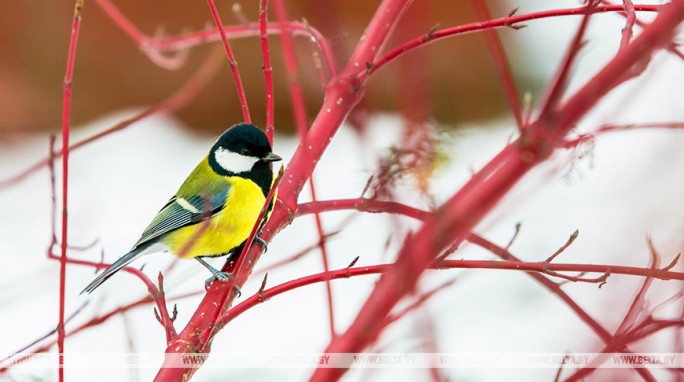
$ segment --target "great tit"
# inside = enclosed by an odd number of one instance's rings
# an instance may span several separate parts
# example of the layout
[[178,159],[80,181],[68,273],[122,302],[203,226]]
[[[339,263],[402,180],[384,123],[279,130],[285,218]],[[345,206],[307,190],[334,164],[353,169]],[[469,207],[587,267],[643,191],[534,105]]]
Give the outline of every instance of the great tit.
[[[183,183],[176,193],[157,214],[130,251],[121,257],[93,280],[82,292],[90,293],[118,271],[144,254],[169,250],[181,258],[194,258],[209,270],[215,279],[225,281],[231,275],[214,269],[201,257],[212,257],[238,253],[249,236],[265,202],[274,180],[270,162],[278,161],[282,158],[273,153],[266,135],[254,125],[243,123],[228,128],[214,144],[206,157],[200,162]],[[274,204],[272,200],[268,211]]]

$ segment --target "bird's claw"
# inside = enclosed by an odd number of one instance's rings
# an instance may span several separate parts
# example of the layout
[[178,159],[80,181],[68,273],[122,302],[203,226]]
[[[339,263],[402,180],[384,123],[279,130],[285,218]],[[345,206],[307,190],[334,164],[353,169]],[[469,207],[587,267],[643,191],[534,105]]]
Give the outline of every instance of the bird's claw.
[[[232,273],[227,272],[216,271],[216,273],[212,272],[212,276],[205,281],[205,290],[209,289],[210,286],[213,281],[216,280],[220,282],[226,282],[233,277]],[[235,283],[232,288],[237,292],[237,297],[241,297],[241,290]]]
[[254,240],[264,248],[264,252],[265,254],[268,250],[268,247],[266,242],[258,236],[257,237],[256,235]]

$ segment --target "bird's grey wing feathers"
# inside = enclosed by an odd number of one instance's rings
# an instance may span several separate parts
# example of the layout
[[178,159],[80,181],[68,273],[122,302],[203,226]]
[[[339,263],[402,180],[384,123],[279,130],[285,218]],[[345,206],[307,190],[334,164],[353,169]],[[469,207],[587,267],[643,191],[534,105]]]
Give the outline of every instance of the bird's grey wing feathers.
[[222,210],[226,202],[229,187],[206,196],[196,195],[185,197],[173,197],[160,211],[145,230],[136,244],[134,248],[150,242],[160,236],[182,227],[198,223]]

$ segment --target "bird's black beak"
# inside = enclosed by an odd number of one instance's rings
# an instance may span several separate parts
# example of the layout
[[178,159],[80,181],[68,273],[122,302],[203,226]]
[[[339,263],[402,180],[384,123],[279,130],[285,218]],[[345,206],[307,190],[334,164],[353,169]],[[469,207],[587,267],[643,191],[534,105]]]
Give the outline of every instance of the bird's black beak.
[[260,159],[265,162],[274,162],[282,160],[283,159],[279,156],[271,152],[264,157]]

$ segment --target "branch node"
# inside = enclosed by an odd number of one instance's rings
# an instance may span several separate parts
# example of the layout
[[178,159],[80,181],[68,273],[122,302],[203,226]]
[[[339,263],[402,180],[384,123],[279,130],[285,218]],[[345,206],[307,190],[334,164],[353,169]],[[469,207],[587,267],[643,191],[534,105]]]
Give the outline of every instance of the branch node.
[[263,302],[267,300],[267,299],[264,295],[264,293],[267,281],[268,275],[268,273],[266,273],[263,278],[262,281],[261,285],[258,292],[257,292],[260,302]]
[[515,225],[515,230],[513,235],[506,246],[505,247],[506,250],[509,250],[518,236],[520,232],[522,223],[521,222],[517,222]]
[[160,272],[158,274],[158,278],[159,292],[162,296],[164,293],[163,276],[164,275]]
[[669,264],[660,270],[664,271],[668,271],[672,269],[678,262],[681,256],[681,253],[678,253],[674,259],[672,260],[670,264]]
[[440,27],[441,23],[437,23],[426,33],[425,37],[427,41],[433,40],[432,39],[435,33]]
[[611,275],[610,269],[608,269],[602,276],[597,279],[597,281],[600,280],[600,282],[598,286],[599,290],[603,285],[607,284],[608,277]]
[[570,236],[564,245],[559,248],[555,253],[548,257],[545,261],[546,264],[550,263],[558,256],[566,250],[577,238],[579,233],[579,229],[576,229]]
[[347,279],[348,278],[352,276],[350,276],[350,271],[351,269],[356,263],[359,260],[360,256],[357,256],[357,257],[353,259],[347,267],[347,270],[345,275]]
[[527,25],[525,24],[516,24],[506,23],[506,25],[505,26],[514,30],[516,30],[516,31],[527,27]]
[[507,17],[511,17],[515,15],[518,11],[519,10],[519,6],[517,6],[514,8],[509,12]]
[[369,75],[373,68],[373,63],[368,61],[365,64],[366,70],[365,75]]
[[153,308],[154,315],[157,320],[160,324],[164,325],[164,324],[160,315],[156,307]]

